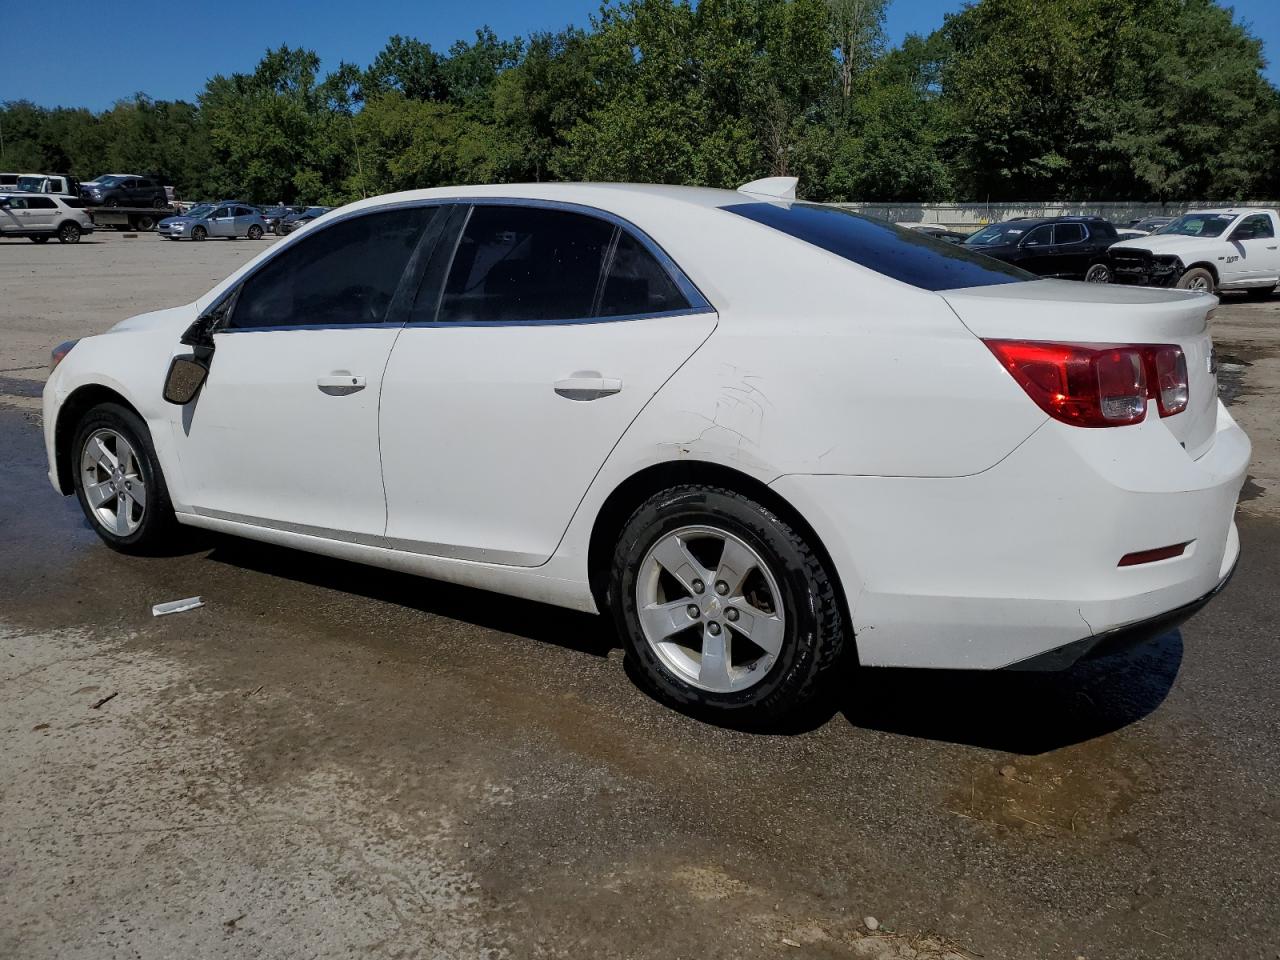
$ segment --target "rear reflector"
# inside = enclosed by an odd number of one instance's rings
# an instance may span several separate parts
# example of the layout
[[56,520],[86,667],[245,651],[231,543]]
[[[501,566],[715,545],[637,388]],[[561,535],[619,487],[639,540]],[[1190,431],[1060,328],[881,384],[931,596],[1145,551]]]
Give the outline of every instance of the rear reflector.
[[1145,420],[1149,399],[1154,399],[1161,417],[1180,414],[1187,406],[1189,385],[1186,361],[1181,348],[1175,345],[1084,344],[1035,341],[987,339],[985,344],[1037,405],[1060,422],[1083,427],[1105,427],[1135,424]]
[[1191,541],[1149,550],[1135,552],[1124,555],[1120,560],[1118,566],[1123,567],[1140,565],[1181,556]]

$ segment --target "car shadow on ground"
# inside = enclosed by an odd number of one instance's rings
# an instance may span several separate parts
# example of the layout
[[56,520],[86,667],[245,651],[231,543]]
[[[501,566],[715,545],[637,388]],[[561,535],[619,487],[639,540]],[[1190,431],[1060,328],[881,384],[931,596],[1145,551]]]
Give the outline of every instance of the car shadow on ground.
[[[809,733],[839,717],[854,727],[1027,755],[1044,753],[1115,731],[1145,717],[1163,702],[1178,675],[1183,651],[1182,633],[1176,630],[1129,651],[1082,662],[1061,672],[966,671],[848,667],[827,696],[779,725],[740,724],[671,704],[692,719],[762,735],[793,735]],[[610,619],[378,568],[209,533],[210,560],[272,576],[395,605],[599,657],[622,645]],[[629,662],[627,674],[644,689]]]

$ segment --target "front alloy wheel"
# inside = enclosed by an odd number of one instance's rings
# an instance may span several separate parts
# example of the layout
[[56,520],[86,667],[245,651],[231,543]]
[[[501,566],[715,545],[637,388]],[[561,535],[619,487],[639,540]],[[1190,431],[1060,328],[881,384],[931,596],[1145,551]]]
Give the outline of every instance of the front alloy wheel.
[[82,449],[81,460],[82,481],[85,499],[94,521],[102,528],[120,537],[126,537],[137,531],[143,521],[146,509],[146,483],[141,471],[138,455],[127,439],[113,429],[102,428],[90,435]]

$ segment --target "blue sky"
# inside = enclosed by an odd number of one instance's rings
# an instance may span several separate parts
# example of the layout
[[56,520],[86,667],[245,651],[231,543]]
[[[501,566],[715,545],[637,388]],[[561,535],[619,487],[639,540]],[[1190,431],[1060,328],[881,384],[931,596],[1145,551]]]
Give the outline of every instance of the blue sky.
[[[54,5],[53,44],[6,42],[0,62],[0,100],[29,99],[41,105],[87,106],[98,110],[139,90],[157,99],[192,99],[211,74],[251,70],[266,48],[284,43],[316,49],[328,68],[343,59],[366,66],[395,32],[417,37],[442,50],[487,22],[502,37],[573,24],[585,26],[600,0],[474,0],[446,3],[423,0],[174,0],[128,0],[118,4],[70,0]],[[927,33],[941,24],[944,13],[961,8],[963,0],[892,0],[887,27],[895,43],[909,32]],[[1265,41],[1271,81],[1280,82],[1280,0],[1238,0],[1233,9]],[[0,22],[25,23],[27,16],[7,16],[30,7],[22,0],[0,0]],[[163,50],[159,38],[174,37],[173,49]]]

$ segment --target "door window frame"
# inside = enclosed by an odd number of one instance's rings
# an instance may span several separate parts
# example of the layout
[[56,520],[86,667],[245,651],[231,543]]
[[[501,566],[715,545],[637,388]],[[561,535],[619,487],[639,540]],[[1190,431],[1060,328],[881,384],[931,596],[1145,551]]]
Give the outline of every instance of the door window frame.
[[[444,238],[421,282],[438,281],[436,301],[429,320],[409,319],[404,326],[411,328],[462,328],[475,327],[494,328],[518,326],[565,326],[633,321],[637,320],[698,315],[716,311],[709,301],[663,248],[646,233],[630,221],[612,212],[588,205],[565,201],[525,198],[493,197],[456,197],[447,201],[466,209],[452,236]],[[480,320],[442,321],[438,319],[445,287],[472,211],[476,206],[505,206],[557,210],[601,220],[629,234],[653,257],[687,301],[688,306],[672,310],[594,317],[489,321]],[[447,249],[447,259],[441,257]]]

